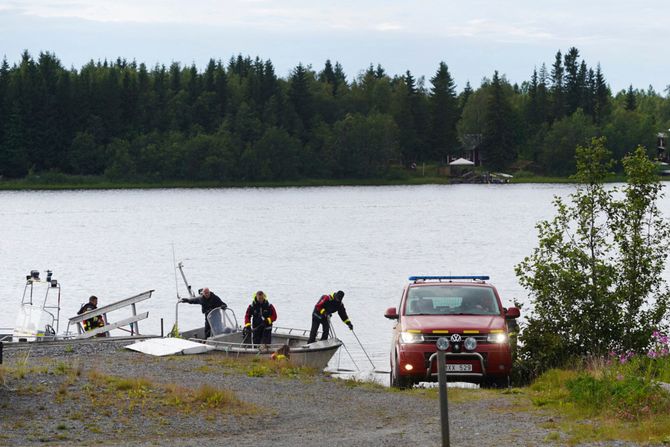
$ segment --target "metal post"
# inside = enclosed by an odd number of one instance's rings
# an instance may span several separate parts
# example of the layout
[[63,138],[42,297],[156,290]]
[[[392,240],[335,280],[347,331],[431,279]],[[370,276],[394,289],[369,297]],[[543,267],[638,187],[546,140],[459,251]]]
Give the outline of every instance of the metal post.
[[3,342],[0,342],[0,364],[4,363],[3,362]]
[[439,394],[441,421],[442,443],[442,447],[450,447],[450,441],[448,413],[448,401],[447,390],[446,369],[445,365],[446,361],[444,350],[437,350],[438,368]]

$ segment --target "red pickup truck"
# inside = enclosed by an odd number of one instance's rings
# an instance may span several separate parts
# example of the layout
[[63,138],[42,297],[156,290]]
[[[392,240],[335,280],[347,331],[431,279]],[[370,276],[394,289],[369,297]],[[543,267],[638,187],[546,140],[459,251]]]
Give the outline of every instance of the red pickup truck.
[[392,307],[386,310],[384,317],[398,321],[394,328],[390,360],[391,367],[390,382],[392,387],[407,388],[416,383],[437,380],[437,340],[443,336],[448,340],[446,355],[447,380],[478,383],[484,386],[508,386],[512,364],[512,350],[510,344],[510,335],[521,312],[516,307],[504,308],[496,288],[487,282],[489,276],[411,276],[409,284],[405,288],[398,308]]

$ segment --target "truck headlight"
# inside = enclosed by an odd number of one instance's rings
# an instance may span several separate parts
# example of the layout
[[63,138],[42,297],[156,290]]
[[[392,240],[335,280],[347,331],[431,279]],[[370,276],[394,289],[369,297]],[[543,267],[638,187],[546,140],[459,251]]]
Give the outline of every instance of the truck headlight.
[[400,335],[400,339],[401,343],[420,343],[424,341],[424,337],[421,333],[405,332],[401,332]]
[[488,334],[487,340],[489,343],[493,343],[502,344],[507,342],[508,338],[506,334],[501,332],[499,333],[492,333]]

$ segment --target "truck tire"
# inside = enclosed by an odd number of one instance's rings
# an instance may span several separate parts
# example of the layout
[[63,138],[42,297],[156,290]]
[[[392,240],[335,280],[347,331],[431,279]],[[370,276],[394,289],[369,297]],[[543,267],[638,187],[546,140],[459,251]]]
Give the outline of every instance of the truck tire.
[[390,373],[390,387],[398,389],[406,389],[411,388],[413,384],[412,380],[401,376],[399,373],[399,364],[396,358],[395,366],[392,366]]
[[481,388],[497,388],[502,389],[510,387],[510,379],[508,375],[501,377],[485,377],[482,381],[480,385]]

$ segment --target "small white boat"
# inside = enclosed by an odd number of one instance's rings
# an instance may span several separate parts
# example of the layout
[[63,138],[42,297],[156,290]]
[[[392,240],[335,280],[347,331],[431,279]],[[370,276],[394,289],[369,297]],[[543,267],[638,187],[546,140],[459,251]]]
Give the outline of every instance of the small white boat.
[[[61,287],[59,282],[53,278],[51,269],[46,271],[46,280],[41,280],[39,271],[33,270],[26,277],[26,282],[16,322],[13,328],[1,328],[0,342],[46,342],[68,340],[84,340],[99,336],[97,340],[125,338],[127,336],[117,337],[109,337],[109,332],[116,329],[129,333],[131,339],[140,336],[138,321],[148,318],[148,312],[137,313],[136,304],[151,297],[153,290],[144,292],[69,318],[66,331],[62,334],[59,329],[61,306]],[[104,322],[104,326],[85,332],[83,325],[84,321],[101,315]],[[110,313],[130,309],[131,315],[124,318],[111,321]]]
[[39,271],[33,270],[27,276],[21,303],[14,327],[5,329],[7,332],[0,334],[0,341],[44,341],[56,339],[59,327],[61,288],[57,280],[52,278],[52,270],[47,270],[46,280],[41,280]]

